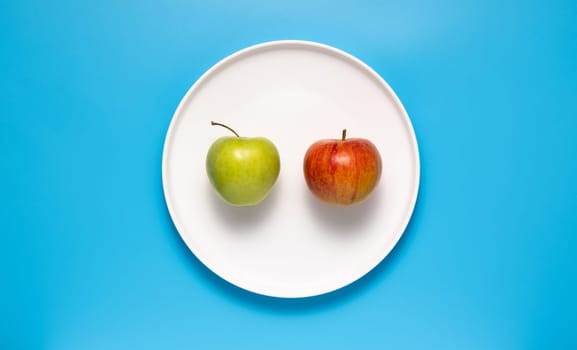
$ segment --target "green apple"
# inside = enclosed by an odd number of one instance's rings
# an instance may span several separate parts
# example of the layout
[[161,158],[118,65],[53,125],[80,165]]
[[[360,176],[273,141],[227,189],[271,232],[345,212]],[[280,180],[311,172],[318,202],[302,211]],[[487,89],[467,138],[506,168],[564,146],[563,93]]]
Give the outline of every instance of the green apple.
[[278,177],[280,170],[280,158],[276,147],[271,141],[263,137],[241,137],[231,128],[221,123],[211,122],[211,124],[225,127],[235,134],[235,136],[222,137],[214,141],[207,153],[206,162],[206,171],[212,185],[221,198],[226,202],[234,206],[250,206],[258,204],[269,194]]

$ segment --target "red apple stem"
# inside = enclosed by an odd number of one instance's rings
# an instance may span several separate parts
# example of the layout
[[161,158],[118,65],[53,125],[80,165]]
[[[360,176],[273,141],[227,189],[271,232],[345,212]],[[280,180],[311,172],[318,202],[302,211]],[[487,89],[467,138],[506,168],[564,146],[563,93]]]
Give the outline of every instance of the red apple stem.
[[344,141],[346,137],[346,129],[343,129],[342,132],[342,141]]
[[212,121],[211,120],[211,125],[215,125],[223,127],[227,129],[236,135],[236,137],[240,137],[238,133],[235,130],[228,126],[224,124]]

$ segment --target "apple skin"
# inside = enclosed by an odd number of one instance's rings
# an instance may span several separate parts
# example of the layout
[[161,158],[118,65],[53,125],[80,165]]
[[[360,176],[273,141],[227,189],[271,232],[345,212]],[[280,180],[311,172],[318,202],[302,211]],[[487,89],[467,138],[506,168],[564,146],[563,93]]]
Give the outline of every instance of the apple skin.
[[308,187],[313,194],[324,203],[328,204],[346,206],[360,203],[370,195],[379,182],[382,170],[382,162],[378,150],[373,143],[366,139],[360,138],[345,139],[345,129],[342,139],[329,139],[317,141],[309,147],[305,155],[303,164],[304,176]]
[[234,206],[250,206],[255,205],[262,201],[269,193],[276,181],[280,171],[280,158],[276,146],[269,140],[262,137],[243,137],[232,136],[218,138],[210,147],[206,159],[206,172],[214,189],[224,201]]

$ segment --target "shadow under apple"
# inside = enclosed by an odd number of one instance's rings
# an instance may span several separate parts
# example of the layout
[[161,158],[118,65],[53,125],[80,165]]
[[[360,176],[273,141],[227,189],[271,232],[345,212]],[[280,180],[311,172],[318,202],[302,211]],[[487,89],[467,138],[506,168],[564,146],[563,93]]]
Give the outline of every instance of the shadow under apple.
[[270,216],[278,202],[279,185],[277,182],[265,199],[256,205],[252,206],[234,206],[227,203],[222,199],[210,185],[206,185],[210,204],[216,214],[223,223],[230,228],[230,232],[244,232],[253,230],[262,223]]
[[377,215],[382,191],[377,188],[367,199],[360,203],[349,206],[330,205],[322,202],[306,189],[307,193],[306,195],[309,209],[313,213],[315,218],[332,233],[344,235],[353,234],[357,231],[362,231],[365,227],[371,223],[375,215]]

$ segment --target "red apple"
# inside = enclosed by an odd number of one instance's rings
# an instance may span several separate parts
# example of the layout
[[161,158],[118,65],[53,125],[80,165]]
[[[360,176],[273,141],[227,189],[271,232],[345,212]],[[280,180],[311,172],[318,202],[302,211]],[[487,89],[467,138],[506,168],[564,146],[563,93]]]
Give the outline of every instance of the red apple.
[[342,139],[330,139],[318,141],[311,145],[305,154],[303,167],[305,179],[310,190],[316,197],[327,204],[350,205],[358,203],[366,199],[377,185],[381,175],[382,165],[380,154],[374,144],[367,139],[359,138],[346,139],[346,128],[342,133]]

